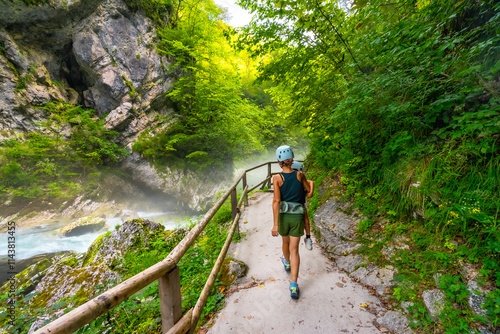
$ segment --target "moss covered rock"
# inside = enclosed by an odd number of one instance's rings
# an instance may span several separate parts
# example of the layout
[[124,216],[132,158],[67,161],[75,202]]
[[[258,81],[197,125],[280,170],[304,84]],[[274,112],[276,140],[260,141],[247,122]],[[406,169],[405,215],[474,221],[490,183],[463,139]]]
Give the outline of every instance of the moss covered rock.
[[224,286],[229,286],[237,279],[245,276],[248,270],[247,265],[243,262],[235,259],[227,258],[224,262],[220,272],[220,280]]
[[146,219],[141,219],[136,219],[127,221],[112,233],[108,233],[97,239],[89,248],[85,255],[83,262],[83,266],[92,265],[99,265],[104,264],[110,268],[114,268],[118,260],[128,251],[135,248],[146,247],[152,233],[165,230],[164,226]]
[[[66,252],[42,254],[35,257],[36,262],[30,265],[17,274],[15,276],[16,286],[16,290],[21,292],[18,293],[23,296],[33,291],[37,285],[45,275],[49,267],[62,260],[69,257],[74,257],[76,253],[72,252]],[[0,296],[8,292],[10,288],[10,282],[7,282],[0,287]]]
[[49,308],[64,298],[71,297],[71,303],[67,306],[79,305],[89,300],[98,294],[108,285],[116,281],[118,277],[117,274],[105,267],[91,266],[93,267],[73,268],[64,264],[58,264],[49,269],[43,280],[39,283],[35,291],[37,294],[31,299],[31,305],[35,308]]

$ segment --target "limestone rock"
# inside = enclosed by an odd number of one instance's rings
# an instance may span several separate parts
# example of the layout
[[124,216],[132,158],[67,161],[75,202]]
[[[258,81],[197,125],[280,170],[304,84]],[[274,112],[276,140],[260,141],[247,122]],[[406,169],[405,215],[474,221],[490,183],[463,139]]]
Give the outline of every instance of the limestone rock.
[[238,279],[244,277],[248,271],[248,267],[244,262],[232,259],[230,260],[226,260],[223,265],[221,269],[221,282],[227,286],[231,284]]
[[132,119],[133,115],[132,110],[132,104],[126,102],[110,112],[105,119],[105,125],[108,130],[112,129],[117,130],[127,127],[130,123]]
[[[19,295],[25,296],[34,290],[37,285],[45,275],[49,267],[61,260],[66,256],[69,256],[73,252],[60,252],[58,253],[50,253],[37,255],[27,259],[16,261],[16,270],[22,270],[17,274],[15,275],[16,289],[23,292]],[[0,288],[0,295],[6,294],[10,287],[10,282],[1,281],[3,285]],[[27,266],[24,264],[30,264]]]
[[99,285],[104,286],[112,280],[116,280],[118,278],[117,274],[104,267],[94,266],[79,268],[73,268],[69,266],[59,264],[50,268],[44,278],[38,285],[36,290],[39,294],[34,297],[31,303],[35,306],[42,307],[50,307],[64,297],[71,296],[79,297],[84,301],[90,299],[100,292],[94,288]]
[[403,315],[399,312],[393,311],[388,311],[381,317],[376,320],[378,324],[388,329],[397,334],[409,334],[414,333],[409,327],[408,319]]
[[83,266],[91,266],[105,265],[112,268],[117,264],[117,260],[126,252],[133,247],[138,248],[144,247],[148,243],[150,233],[160,230],[164,230],[164,226],[146,219],[135,219],[127,221],[116,230],[106,236],[102,236],[95,240],[86,253],[83,262]]
[[[130,136],[134,137],[146,127],[154,118],[149,118],[144,112],[150,112],[151,106],[158,112],[165,115],[171,112],[165,106],[164,92],[170,89],[174,80],[173,75],[165,71],[164,65],[168,65],[167,59],[159,56],[154,47],[154,39],[155,33],[152,22],[142,14],[130,12],[124,2],[119,0],[105,0],[95,11],[76,26],[73,32],[73,53],[89,85],[83,93],[85,105],[96,109],[99,115],[110,112],[106,120],[106,128],[120,130],[123,138],[128,144],[131,140],[124,138]],[[134,122],[133,131],[126,131],[133,120],[143,119],[143,122]]]
[[392,259],[397,252],[401,250],[406,250],[410,249],[409,244],[412,241],[405,237],[400,235],[396,235],[392,240],[390,244],[389,245],[385,245],[381,251],[384,256],[389,259]]
[[401,308],[405,311],[403,312],[408,313],[410,307],[415,305],[413,304],[415,303],[408,301],[404,301],[402,302],[401,303]]
[[91,218],[83,217],[77,221],[61,229],[61,234],[66,237],[82,235],[82,234],[93,233],[103,229],[106,223],[105,219],[98,217]]
[[431,317],[434,321],[438,321],[438,315],[440,314],[444,307],[443,305],[445,297],[444,293],[438,289],[430,290],[423,291],[422,297],[425,305],[428,310]]
[[355,250],[360,246],[355,240],[355,233],[360,219],[353,214],[348,214],[343,211],[350,205],[346,203],[339,202],[333,198],[331,198],[317,210],[314,215],[314,219],[316,226],[319,230],[322,237],[321,244],[327,247],[327,251],[333,255],[338,256],[345,255]]
[[340,256],[336,258],[336,263],[338,267],[343,269],[344,270],[349,273],[355,270],[356,267],[363,263],[363,259],[358,255],[349,254],[345,256]]
[[468,282],[467,287],[469,294],[468,301],[471,308],[476,314],[484,316],[487,314],[486,310],[482,307],[485,301],[486,297],[486,291],[478,285],[477,281],[472,280]]

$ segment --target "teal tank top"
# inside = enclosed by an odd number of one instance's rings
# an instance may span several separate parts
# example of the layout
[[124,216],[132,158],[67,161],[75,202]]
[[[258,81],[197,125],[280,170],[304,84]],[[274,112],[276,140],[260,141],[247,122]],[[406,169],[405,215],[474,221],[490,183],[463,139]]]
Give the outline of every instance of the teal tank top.
[[293,171],[292,173],[280,173],[284,183],[280,187],[280,201],[304,203],[305,199],[305,195],[304,188],[303,184],[297,179],[297,171]]

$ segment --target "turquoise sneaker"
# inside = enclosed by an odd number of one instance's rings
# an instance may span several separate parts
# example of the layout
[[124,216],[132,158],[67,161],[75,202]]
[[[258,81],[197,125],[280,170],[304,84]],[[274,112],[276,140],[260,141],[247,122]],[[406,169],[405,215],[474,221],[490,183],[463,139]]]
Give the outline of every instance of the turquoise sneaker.
[[281,260],[284,266],[284,270],[287,272],[290,272],[291,268],[290,267],[290,263],[285,260],[284,255],[283,257],[282,255]]
[[291,284],[290,282],[290,288],[291,298],[294,299],[299,299],[299,288],[297,283],[292,282]]

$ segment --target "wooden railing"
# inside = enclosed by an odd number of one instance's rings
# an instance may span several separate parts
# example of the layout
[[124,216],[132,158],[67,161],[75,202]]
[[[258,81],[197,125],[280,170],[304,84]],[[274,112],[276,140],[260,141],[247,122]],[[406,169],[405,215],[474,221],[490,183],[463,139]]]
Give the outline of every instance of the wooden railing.
[[[248,205],[248,194],[259,186],[263,189],[271,186],[271,164],[277,162],[267,162],[245,170],[229,189],[191,230],[184,238],[169,254],[165,259],[103,293],[38,330],[33,334],[49,334],[72,333],[89,323],[109,310],[115,307],[127,298],[158,279],[163,333],[193,333],[219,272],[235,231],[239,231],[238,223],[240,216],[241,204]],[[232,215],[233,221],[224,245],[195,306],[182,317],[180,277],[178,263],[184,255],[229,196],[231,196]],[[267,165],[267,177],[258,184],[249,189],[247,183],[247,173]],[[241,181],[243,190],[239,202],[237,202],[237,186]]]

